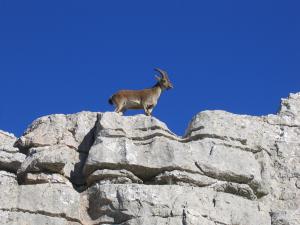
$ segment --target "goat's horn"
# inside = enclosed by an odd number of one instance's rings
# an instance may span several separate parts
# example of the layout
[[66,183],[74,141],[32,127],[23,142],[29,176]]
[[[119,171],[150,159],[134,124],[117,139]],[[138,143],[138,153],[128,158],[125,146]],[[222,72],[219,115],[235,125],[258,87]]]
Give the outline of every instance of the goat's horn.
[[167,78],[168,78],[168,77],[166,72],[158,68],[155,68],[155,71],[159,72],[162,77]]

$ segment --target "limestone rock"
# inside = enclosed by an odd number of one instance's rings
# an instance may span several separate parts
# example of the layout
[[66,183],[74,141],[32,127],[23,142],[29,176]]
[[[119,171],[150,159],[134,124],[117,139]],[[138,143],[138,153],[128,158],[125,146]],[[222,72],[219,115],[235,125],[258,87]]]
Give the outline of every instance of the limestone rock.
[[281,117],[284,122],[281,123],[284,124],[298,126],[300,125],[300,93],[296,93],[294,94],[290,94],[288,98],[284,99],[281,100],[281,107],[279,112],[279,116]]
[[[22,185],[18,185],[15,175],[5,172],[1,172],[0,175],[0,215],[9,216],[13,217],[7,220],[7,224],[15,224],[9,222],[16,220],[16,223],[22,224],[22,220],[18,222],[16,218],[24,218],[23,213],[36,214],[40,215],[41,219],[37,218],[36,222],[46,220],[43,216],[55,217],[59,219],[63,218],[67,221],[69,221],[81,223],[81,217],[80,208],[78,208],[80,201],[80,195],[71,186],[64,184],[50,184]],[[34,221],[35,220],[32,215],[28,217]],[[27,225],[30,220],[26,221]],[[68,224],[66,222],[61,224]]]
[[19,149],[14,147],[14,143],[15,143],[17,139],[14,135],[0,130],[0,169],[10,171],[16,173],[19,168],[24,160],[25,159],[25,155],[19,152]]
[[245,184],[241,184],[229,182],[219,182],[212,186],[215,191],[220,192],[229,193],[240,196],[244,197],[251,200],[255,200],[257,197],[254,192],[250,187],[250,186]]
[[43,117],[35,120],[18,140],[14,135],[0,131],[0,212],[1,224],[10,225],[37,225],[41,224],[68,225],[93,225],[97,224],[132,225],[194,225],[198,224],[215,225],[300,225],[300,92],[282,100],[280,111],[275,115],[258,116],[238,115],[218,110],[200,112],[191,120],[184,136],[180,137],[171,132],[164,123],[155,118],[143,115],[129,116],[121,116],[115,113],[100,113],[84,112],[68,115],[57,114]]
[[72,186],[72,185],[70,181],[63,176],[59,174],[54,174],[36,173],[38,174],[31,173],[27,173],[25,176],[24,184],[34,184],[51,183],[57,183],[69,185],[71,188]]
[[0,186],[1,184],[0,188],[3,184],[3,186],[10,185],[15,186],[17,185],[16,176],[15,174],[8,172],[0,170]]
[[6,211],[0,210],[0,214],[1,222],[2,225],[31,225],[35,224],[46,225],[81,225],[81,223],[70,221],[67,219],[60,217],[55,217],[52,215],[44,215],[33,212],[29,212],[20,210],[12,210]]
[[92,134],[95,123],[97,119],[97,113],[89,112],[79,112],[81,113],[66,115],[58,114],[47,116],[42,117],[34,121],[25,132],[18,140],[17,147],[25,149],[29,149],[33,147],[39,147],[59,145],[64,145],[77,150],[85,152],[89,149],[90,142],[92,141],[93,136]]
[[273,147],[274,141],[279,137],[281,132],[280,127],[271,125],[263,120],[265,118],[242,115],[237,115],[222,111],[205,111],[196,115],[189,124],[185,137],[189,139],[201,139],[210,138],[220,140],[223,145],[239,148],[245,151],[256,152],[263,150],[269,151],[268,150]]
[[73,171],[76,163],[79,163],[80,159],[79,158],[79,153],[68,147],[63,145],[56,145],[52,146],[40,147],[35,148],[31,148],[29,154],[22,164],[18,172],[19,175],[23,175],[24,173],[33,172],[42,172],[59,173],[63,175],[68,178],[70,178]]
[[96,185],[88,189],[90,198],[89,211],[91,217],[98,223],[102,223],[107,224],[111,223],[116,224],[140,224],[136,220],[144,222],[148,220],[145,224],[157,224],[157,218],[160,218],[162,224],[166,224],[170,220],[176,224],[193,224],[191,220],[197,223],[206,221],[209,224],[221,223],[226,224],[257,225],[257,224],[264,225],[270,224],[270,220],[269,212],[259,208],[257,202],[251,201],[225,193],[215,193],[212,189],[166,185],[149,185],[126,184],[122,185]]
[[[88,176],[94,171],[104,169],[126,169],[146,181],[165,171],[176,170],[190,172],[204,175],[208,178],[218,179],[220,180],[248,184],[254,183],[258,185],[249,185],[257,191],[257,186],[263,186],[260,171],[260,166],[253,153],[235,147],[223,145],[209,140],[201,140],[187,141],[172,134],[165,125],[157,125],[160,123],[155,119],[140,115],[133,117],[123,117],[113,113],[105,113],[97,122],[96,136],[94,144],[91,148],[84,169],[85,174]],[[152,135],[149,135],[149,128],[145,129],[140,129],[140,122],[144,120],[148,127],[155,127]],[[130,130],[129,135],[120,134],[116,135],[115,132],[119,132],[123,130]],[[118,122],[112,126],[108,126],[111,122],[112,118],[117,121],[124,121]]]
[[15,143],[17,139],[13,134],[0,130],[0,150],[8,152],[18,152],[18,149],[14,147],[14,143]]
[[272,225],[296,225],[300,224],[300,210],[295,210],[297,211],[281,211],[273,212],[271,213]]
[[217,180],[200,174],[195,173],[191,173],[183,171],[173,170],[175,171],[166,171],[160,174],[155,177],[155,183],[160,184],[166,184],[170,185],[174,184],[195,186],[202,187],[209,186],[213,184],[217,183]]
[[99,113],[89,112],[79,112],[81,113],[67,115],[59,114],[41,117],[33,122],[22,136],[18,140],[16,144],[22,150],[27,152],[27,157],[18,171],[19,181],[23,182],[26,173],[33,172],[59,173],[78,185],[84,184],[84,178],[81,172],[89,150],[94,140],[94,136],[95,124]]
[[105,169],[103,170],[98,170],[94,172],[87,178],[87,183],[89,187],[90,185],[90,184],[101,181],[103,183],[107,182],[114,183],[142,183],[144,182],[132,173],[128,171],[124,170],[111,170]]

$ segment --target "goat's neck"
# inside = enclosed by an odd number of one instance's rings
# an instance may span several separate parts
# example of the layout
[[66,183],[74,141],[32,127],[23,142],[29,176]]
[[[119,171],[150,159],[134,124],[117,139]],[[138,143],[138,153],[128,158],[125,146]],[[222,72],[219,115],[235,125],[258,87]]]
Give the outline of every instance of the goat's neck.
[[157,100],[160,96],[163,90],[163,89],[160,84],[159,82],[153,86],[152,89],[152,90],[154,94],[157,98]]

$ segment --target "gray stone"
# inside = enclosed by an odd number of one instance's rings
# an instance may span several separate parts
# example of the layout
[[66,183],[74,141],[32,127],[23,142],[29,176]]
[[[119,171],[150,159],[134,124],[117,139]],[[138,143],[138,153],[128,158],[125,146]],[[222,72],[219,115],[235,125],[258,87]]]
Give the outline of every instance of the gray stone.
[[[189,142],[174,135],[170,138],[170,131],[168,136],[164,134],[167,128],[161,125],[162,128],[158,128],[158,122],[154,119],[149,120],[147,116],[141,115],[133,117],[122,117],[115,113],[104,113],[97,123],[96,139],[90,151],[85,166],[84,171],[87,177],[94,171],[100,169],[126,169],[146,181],[159,174],[165,171],[176,170],[202,174],[208,177],[221,180],[240,183],[250,184],[254,183],[258,185],[251,185],[257,193],[259,187],[263,186],[260,171],[260,166],[252,152],[242,150],[235,147],[217,144],[210,140],[189,141]],[[145,129],[140,129],[140,120],[147,119],[147,126],[156,128],[153,135],[149,135],[149,131]],[[120,134],[118,135],[111,133],[123,131],[124,130],[131,130],[130,136]],[[105,124],[112,124],[112,118],[118,122],[113,126],[109,126]],[[124,123],[119,121],[125,120]]]
[[202,187],[209,186],[213,184],[217,183],[217,180],[206,176],[201,174],[185,172],[186,171],[173,170],[175,171],[166,171],[160,174],[155,177],[155,183],[160,184],[165,184],[170,185],[177,184],[181,185],[185,184],[186,185]]
[[14,147],[14,143],[15,143],[17,139],[14,135],[0,130],[0,169],[10,171],[16,173],[17,171],[20,167],[25,158],[25,155],[19,152],[19,149]]
[[218,192],[230,193],[236,195],[244,197],[248,199],[253,200],[257,199],[257,197],[254,192],[250,187],[250,186],[245,184],[241,184],[229,182],[219,182],[214,185],[213,184],[213,189]]
[[0,169],[6,170],[9,171],[16,173],[17,171],[20,167],[22,163],[25,159],[26,156],[24,154],[20,153],[12,153],[0,150]]
[[273,225],[296,225],[300,224],[300,211],[299,209],[295,211],[281,211],[271,212],[272,224]]
[[284,99],[281,100],[281,107],[279,113],[279,115],[283,121],[283,122],[280,123],[283,124],[295,126],[300,126],[300,92],[298,93],[294,93],[296,94],[291,93],[288,98]]
[[89,187],[92,183],[94,183],[100,181],[107,180],[111,181],[114,180],[113,183],[142,183],[144,182],[132,173],[128,171],[124,170],[111,170],[105,169],[103,170],[97,170],[90,175],[87,179],[87,183]]
[[0,151],[4,151],[12,153],[16,153],[19,152],[18,148],[15,148],[14,145],[17,139],[13,134],[0,130]]
[[163,136],[167,137],[171,139],[178,139],[175,134],[170,131],[166,125],[166,124],[156,119],[156,118],[143,115],[123,117],[116,113],[104,113],[98,117],[100,117],[97,124],[98,132],[98,136],[107,137],[126,137],[133,140],[138,141],[145,141],[157,136]]
[[[224,224],[259,225],[270,225],[270,218],[268,210],[258,207],[259,203],[242,198],[237,196],[224,193],[219,193],[207,188],[190,187],[186,187],[175,185],[144,185],[130,184],[118,185],[95,185],[88,189],[90,198],[89,201],[89,213],[96,223],[131,224],[137,224],[135,220],[138,218],[145,218],[138,220],[143,222],[147,218],[156,224],[157,218],[165,218],[162,224],[166,223],[168,218],[174,217],[174,224],[177,216],[181,222],[192,220],[197,223],[206,221],[213,224],[219,222]],[[134,222],[129,222],[134,219]],[[191,222],[186,224],[192,224]]]
[[57,114],[43,117],[36,120],[18,140],[11,134],[0,131],[0,212],[1,224],[17,225],[24,224],[93,225],[97,224],[134,225],[253,225],[300,225],[300,213],[300,92],[282,100],[281,108],[277,115],[258,116],[237,115],[222,111],[206,111],[198,113],[191,121],[184,137],[180,137],[171,132],[164,123],[155,118],[142,115],[130,116],[121,116],[115,113],[98,113],[84,112],[68,115]]
[[53,146],[39,147],[31,149],[29,154],[25,160],[22,164],[18,172],[19,176],[29,172],[42,172],[55,173],[59,173],[63,175],[68,178],[70,178],[73,170],[74,170],[75,164],[80,162],[79,153],[68,147],[63,145],[55,145]]
[[298,178],[295,183],[295,185],[299,190],[300,188],[300,178]]
[[67,115],[59,114],[52,115],[39,118],[33,122],[23,135],[23,136],[19,138],[17,143],[20,148],[29,149],[33,147],[39,147],[59,145],[64,145],[79,151],[87,152],[93,137],[92,133],[97,119],[97,113],[91,112],[79,112],[81,113]]
[[24,180],[24,184],[34,184],[51,183],[56,183],[65,184],[71,187],[72,187],[72,185],[70,181],[63,176],[59,174],[51,174],[39,173],[35,174],[31,173],[27,173],[25,176]]
[[185,135],[185,138],[194,140],[197,139],[213,139],[220,140],[223,145],[230,146],[242,149],[246,151],[257,152],[264,150],[268,151],[273,148],[274,142],[280,135],[281,131],[279,126],[275,126],[265,122],[264,118],[244,115],[237,115],[223,111],[217,111],[205,111],[198,114],[194,117],[190,123]]
[[22,164],[18,172],[19,179],[22,183],[27,172],[35,172],[57,173],[61,174],[72,181],[76,185],[84,185],[84,178],[81,172],[89,150],[94,141],[94,136],[95,124],[99,113],[89,112],[79,112],[81,113],[67,115],[59,114],[41,117],[33,122],[22,136],[18,140],[16,144],[19,148],[28,153],[26,159]]
[[3,186],[7,186],[5,185],[9,186],[10,185],[15,186],[17,185],[17,181],[16,178],[17,178],[15,174],[5,171],[0,170],[0,187]]
[[53,184],[49,183],[47,184],[25,185],[18,185],[15,175],[1,172],[0,175],[1,182],[0,185],[0,212],[26,212],[32,214],[38,214],[61,218],[71,221],[81,223],[80,202],[80,195],[73,188],[68,185],[64,184]]
[[189,212],[190,211],[185,212],[183,211],[182,215],[178,216],[165,217],[155,216],[140,217],[138,218],[132,219],[121,224],[122,225],[142,225],[140,224],[147,225],[171,225],[169,224],[176,225],[193,225],[197,224],[212,225],[216,225],[217,223],[205,218],[199,215],[194,215]]
[[205,175],[222,180],[230,181],[240,183],[248,183],[254,179],[261,180],[260,167],[254,156],[251,152],[242,151],[235,148],[215,145],[211,149],[210,154],[199,157],[196,162],[197,166]]
[[20,210],[20,211],[16,209],[15,211],[11,210],[7,211],[0,210],[1,225],[35,225],[33,224],[42,225],[81,225],[81,223],[70,221],[67,219],[63,218],[59,215],[55,216],[56,215],[45,215],[34,212],[29,212]]

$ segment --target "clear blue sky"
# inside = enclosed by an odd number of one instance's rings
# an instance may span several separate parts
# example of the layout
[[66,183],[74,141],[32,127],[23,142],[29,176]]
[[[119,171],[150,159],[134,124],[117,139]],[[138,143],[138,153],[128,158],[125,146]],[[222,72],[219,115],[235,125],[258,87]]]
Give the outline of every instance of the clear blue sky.
[[287,1],[278,0],[242,1],[159,0],[143,1],[139,0],[79,1],[24,1],[0,0],[0,129],[12,132],[19,136],[34,119],[44,115],[58,113],[75,113],[83,110],[96,111],[110,111],[114,109],[106,102],[110,95],[120,89],[141,89],[155,84],[153,67],[159,67],[168,71],[175,88],[164,93],[154,111],[154,116],[165,122],[176,134],[183,134],[192,116],[201,111],[208,109],[219,109],[241,114],[261,115],[277,112],[281,97],[286,97],[288,93],[300,91],[300,2],[295,0]]

